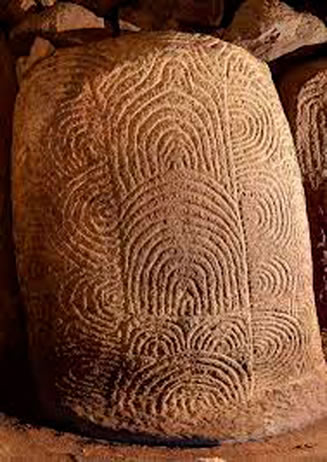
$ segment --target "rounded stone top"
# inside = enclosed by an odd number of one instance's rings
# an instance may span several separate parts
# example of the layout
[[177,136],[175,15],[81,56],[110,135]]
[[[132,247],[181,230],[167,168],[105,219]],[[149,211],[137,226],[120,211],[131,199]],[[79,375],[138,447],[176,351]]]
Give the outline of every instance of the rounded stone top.
[[313,301],[310,248],[302,185],[289,128],[266,66],[240,48],[204,35],[171,34],[138,34],[59,52],[36,65],[23,82],[16,108],[13,165],[13,194],[17,261],[25,299],[30,337],[30,350],[43,409],[50,418],[93,435],[133,442],[205,445],[224,438],[240,440],[278,433],[304,424],[326,413],[326,371]]

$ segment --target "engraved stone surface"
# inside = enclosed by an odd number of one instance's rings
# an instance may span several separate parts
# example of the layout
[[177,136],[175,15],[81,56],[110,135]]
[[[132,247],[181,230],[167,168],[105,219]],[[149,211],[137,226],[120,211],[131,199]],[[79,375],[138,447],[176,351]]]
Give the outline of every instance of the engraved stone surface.
[[229,438],[239,439],[269,435],[304,425],[327,413],[326,371],[313,298],[309,234],[302,184],[290,131],[267,67],[245,51],[214,38],[195,35],[141,33],[74,49],[57,51],[56,55],[38,63],[23,82],[16,109],[13,167],[13,197],[18,268],[27,310],[30,349],[41,402],[48,416],[96,435],[149,442],[205,441]]
[[307,205],[310,221],[312,248],[314,267],[314,281],[317,305],[320,322],[323,327],[327,327],[327,59],[322,58],[312,61],[304,62],[295,66],[279,79],[278,86],[280,93],[293,133],[307,197]]
[[231,24],[225,31],[223,35],[223,39],[243,47],[262,60],[269,61],[276,59],[301,47],[323,43],[327,41],[327,30],[325,24],[318,18],[307,12],[300,12],[296,11],[282,1],[276,0],[246,0],[240,7],[235,16]]

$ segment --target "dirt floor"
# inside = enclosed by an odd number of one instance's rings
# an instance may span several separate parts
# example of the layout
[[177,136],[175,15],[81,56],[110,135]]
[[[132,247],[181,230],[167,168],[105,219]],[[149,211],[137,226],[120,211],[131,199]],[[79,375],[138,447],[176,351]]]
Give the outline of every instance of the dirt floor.
[[327,419],[319,422],[303,431],[294,432],[262,442],[252,442],[241,444],[225,444],[218,448],[208,449],[186,450],[158,448],[147,448],[139,446],[126,446],[110,444],[83,438],[70,434],[59,433],[52,430],[24,425],[13,419],[0,415],[0,461],[27,461],[64,462],[68,461],[83,462],[116,462],[120,461],[133,462],[154,462],[165,461],[174,462],[183,461],[206,462],[257,462],[322,461],[327,461]]

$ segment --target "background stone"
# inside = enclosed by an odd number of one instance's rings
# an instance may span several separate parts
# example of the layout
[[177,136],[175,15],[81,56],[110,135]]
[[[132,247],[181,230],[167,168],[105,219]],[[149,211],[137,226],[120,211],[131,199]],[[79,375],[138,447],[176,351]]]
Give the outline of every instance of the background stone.
[[327,113],[327,59],[319,59],[302,61],[280,76],[277,83],[280,94],[293,134],[297,151],[298,160],[300,165],[307,197],[307,207],[311,232],[311,238],[314,267],[314,277],[316,300],[320,322],[323,328],[327,328],[327,191],[327,137],[326,133]]
[[231,24],[225,31],[222,38],[227,41],[232,42],[247,49],[257,57],[266,61],[272,61],[279,57],[305,46],[327,42],[327,29],[323,22],[316,17],[306,12],[301,13],[294,10],[284,3],[278,0],[247,0],[241,5],[234,18]]
[[30,49],[36,37],[40,37],[50,41],[54,39],[64,32],[68,32],[82,30],[87,34],[88,29],[104,29],[104,19],[98,17],[93,13],[87,9],[73,3],[67,3],[58,2],[54,6],[37,13],[30,13],[10,32],[10,44],[15,53],[19,55],[25,55],[29,54]]

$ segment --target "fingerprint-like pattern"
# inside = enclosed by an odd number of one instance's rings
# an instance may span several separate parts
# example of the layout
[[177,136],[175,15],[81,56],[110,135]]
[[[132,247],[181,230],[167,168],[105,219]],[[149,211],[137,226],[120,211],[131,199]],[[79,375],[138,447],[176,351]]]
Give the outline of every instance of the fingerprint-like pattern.
[[300,371],[308,366],[304,363],[303,350],[308,347],[308,328],[299,320],[285,313],[271,312],[263,311],[255,314],[252,319],[253,331],[254,363],[254,369],[257,383],[263,388],[270,388],[278,385],[287,383],[291,374],[295,371]]
[[[80,88],[74,88],[62,95],[58,103],[58,111],[53,124],[51,125],[47,139],[49,144],[48,148],[54,168],[59,171],[61,175],[72,177],[84,172],[91,165],[97,165],[100,160],[99,156],[104,149],[102,135],[97,136],[93,143],[89,143],[89,137],[88,133],[95,131],[99,123],[97,116],[97,109],[93,98],[91,88],[87,85],[83,85],[83,93]],[[61,142],[58,144],[57,135],[59,132],[61,136]],[[67,159],[67,152],[72,153]],[[93,117],[89,117],[91,109]],[[72,108],[72,101],[75,101]]]
[[181,351],[186,351],[216,355],[221,353],[227,357],[236,357],[240,349],[244,349],[244,345],[249,337],[249,328],[248,324],[244,318],[240,316],[232,316],[227,320],[222,317],[211,316],[202,318],[200,323],[195,321],[190,316],[173,321],[168,318],[159,318],[155,321],[150,316],[141,327],[138,322],[134,322],[129,325],[126,335],[126,341],[132,354],[141,357],[160,357],[161,352],[165,351],[165,355],[173,357],[179,355]]
[[[257,234],[258,238],[262,240],[267,237],[277,245],[287,247],[292,237],[293,228],[292,207],[290,192],[287,183],[285,185],[285,179],[280,177],[271,171],[258,169],[248,173],[249,177],[243,179],[240,185],[244,202],[246,207],[251,208],[251,220],[253,229]],[[256,193],[260,191],[259,195]]]
[[281,257],[277,257],[269,261],[265,262],[258,268],[257,279],[257,290],[266,294],[270,297],[279,297],[293,290],[295,284],[293,272],[291,270],[289,263]]
[[227,90],[230,94],[228,111],[231,122],[231,139],[234,158],[237,172],[239,176],[246,175],[249,168],[256,166],[267,165],[271,161],[280,156],[280,137],[275,135],[280,133],[281,120],[275,117],[276,111],[280,110],[273,94],[272,87],[268,88],[266,84],[267,80],[266,71],[257,73],[257,79],[253,80],[253,69],[246,66],[243,61],[237,58],[231,60],[228,64],[227,73],[228,71],[230,85]]
[[[241,310],[246,306],[247,301],[243,294],[244,285],[242,278],[245,271],[244,248],[241,237],[241,229],[237,206],[223,188],[207,179],[188,174],[183,177],[172,172],[166,175],[164,181],[160,180],[138,189],[124,204],[124,210],[122,216],[126,246],[125,251],[125,272],[128,276],[127,285],[132,312],[149,313],[158,316],[167,314],[180,316],[189,315],[218,314],[222,311]],[[158,192],[160,188],[160,202],[158,202]]]
[[[115,402],[119,402],[119,408],[131,418],[137,421],[146,418],[152,419],[158,416],[163,416],[166,420],[168,416],[172,422],[177,420],[183,421],[196,418],[198,413],[204,414],[209,412],[211,416],[213,409],[217,415],[226,409],[246,402],[249,391],[249,378],[247,373],[237,361],[222,355],[203,356],[199,353],[193,360],[178,356],[162,359],[159,364],[154,360],[148,360],[145,364],[129,374],[121,375],[115,395]],[[135,400],[130,400],[131,393],[136,396]],[[119,412],[115,405],[113,412]]]
[[[304,228],[299,232],[296,220],[305,214],[290,135],[266,69],[243,51],[212,38],[177,34],[140,35],[94,44],[90,48],[61,51],[38,66],[24,82],[18,101],[17,118],[26,120],[29,110],[34,114],[35,131],[16,131],[14,171],[14,201],[19,269],[26,299],[30,330],[30,343],[44,405],[53,416],[58,412],[49,402],[58,402],[67,415],[106,428],[169,438],[213,438],[251,435],[265,427],[265,411],[274,413],[274,402],[262,403],[267,393],[278,389],[282,397],[290,381],[310,380],[310,369],[319,367],[319,354],[310,357],[309,350],[316,340],[310,289],[299,281],[310,280],[310,264],[301,265],[298,248],[307,238]],[[300,422],[308,415],[299,404],[297,416]],[[288,422],[287,403],[280,420]],[[42,285],[42,298],[34,295],[38,286]]]
[[300,167],[305,180],[309,182],[310,186],[314,190],[318,188],[325,177],[325,173],[327,168],[327,159],[325,153],[325,147],[327,143],[326,131],[327,117],[326,113],[327,109],[327,100],[326,96],[327,86],[327,80],[326,71],[321,70],[312,78],[301,87],[298,97],[296,123],[298,127],[295,138]]
[[318,59],[300,67],[296,66],[292,72],[286,73],[279,83],[281,96],[293,133],[296,146],[296,151],[306,193],[307,205],[311,235],[312,252],[314,265],[314,286],[320,324],[323,328],[327,325],[326,266],[326,196],[327,158],[326,154],[327,142],[326,128],[327,124],[327,100],[326,96],[327,86],[327,61],[323,59]]

